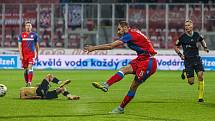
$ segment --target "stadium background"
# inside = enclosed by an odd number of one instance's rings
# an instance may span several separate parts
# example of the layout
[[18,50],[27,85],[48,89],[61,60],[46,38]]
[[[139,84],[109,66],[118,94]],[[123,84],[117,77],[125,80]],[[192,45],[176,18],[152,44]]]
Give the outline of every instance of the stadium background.
[[[67,121],[76,120],[93,121],[137,121],[142,120],[167,121],[213,121],[215,118],[214,76],[215,64],[215,5],[214,0],[143,0],[112,0],[45,0],[0,0],[0,83],[4,84],[8,87],[8,91],[5,97],[0,98],[0,120],[20,120],[49,120],[56,121],[60,120]],[[88,55],[82,51],[84,45],[89,44],[96,45],[114,41],[116,25],[121,20],[127,20],[132,27],[138,28],[149,37],[158,52],[157,58],[159,70],[140,87],[136,96],[133,101],[129,104],[124,115],[108,115],[108,112],[118,105],[127,92],[133,76],[129,75],[117,84],[112,86],[109,92],[104,94],[93,88],[90,84],[94,81],[103,81],[116,72],[116,70],[128,63],[130,59],[135,58],[135,53],[124,46],[118,47],[117,49],[105,51],[97,51]],[[25,86],[24,82],[23,71],[21,68],[17,46],[17,37],[20,32],[24,31],[23,20],[31,20],[33,27],[33,31],[38,32],[40,39],[40,43],[39,59],[36,63],[34,72],[33,85],[40,82],[46,74],[51,73],[63,80],[68,79],[72,79],[72,84],[67,87],[73,94],[82,96],[80,101],[67,101],[62,95],[56,100],[19,100],[19,91],[21,87]],[[196,102],[197,98],[198,85],[196,81],[193,86],[188,85],[186,81],[180,79],[181,71],[171,71],[183,69],[183,63],[173,50],[174,43],[179,35],[184,32],[184,21],[188,18],[192,19],[194,23],[194,30],[203,34],[211,52],[207,54],[200,48],[203,59],[203,63],[207,71],[204,73],[205,83],[205,104],[200,104]],[[51,89],[57,87],[52,84]]]

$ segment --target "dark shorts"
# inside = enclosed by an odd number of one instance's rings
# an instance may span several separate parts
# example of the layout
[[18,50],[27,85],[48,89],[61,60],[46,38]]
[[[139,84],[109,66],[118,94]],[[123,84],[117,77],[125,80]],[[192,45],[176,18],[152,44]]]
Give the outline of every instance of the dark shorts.
[[197,73],[201,71],[204,71],[204,67],[203,66],[201,57],[196,57],[192,58],[189,58],[185,59],[184,63],[186,71],[186,75],[188,79],[189,78],[194,77],[194,71]]
[[144,82],[146,79],[156,72],[157,68],[157,62],[155,58],[151,57],[152,58],[146,57],[148,58],[141,57],[137,57],[137,58],[133,60],[128,64],[131,64],[133,71],[133,72],[136,76],[135,75],[135,80],[139,82],[140,83]]
[[41,96],[43,100],[44,99],[51,99],[58,98],[58,94],[56,90],[48,91],[49,87],[49,85],[48,81],[44,79],[37,89],[36,91],[37,95],[37,96]]
[[45,99],[51,99],[58,98],[58,92],[57,94],[56,90],[51,90],[53,91],[48,91],[46,95],[45,94]]
[[56,90],[48,91],[45,92],[44,90],[38,89],[36,90],[37,96],[41,96],[43,100],[44,99],[53,99],[58,98],[58,94]]

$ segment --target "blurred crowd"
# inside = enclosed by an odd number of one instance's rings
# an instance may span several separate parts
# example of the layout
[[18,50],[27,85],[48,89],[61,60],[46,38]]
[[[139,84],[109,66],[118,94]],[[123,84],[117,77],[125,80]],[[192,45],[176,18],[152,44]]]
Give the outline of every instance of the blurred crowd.
[[[88,2],[102,2],[102,0],[62,0],[58,1],[54,0],[47,0],[47,3],[55,3],[53,17],[54,15],[54,21],[52,18],[52,9],[50,4],[41,4],[39,11],[39,18],[38,20],[37,5],[23,4],[22,9],[23,14],[22,15],[21,23],[26,19],[30,20],[32,23],[34,31],[38,32],[41,40],[39,45],[42,47],[65,47],[66,43],[68,48],[81,48],[81,39],[92,41],[90,44],[96,44],[95,40],[97,31],[97,12],[94,12],[97,10],[96,6],[88,8],[83,8],[85,9],[84,16],[82,22],[81,15],[82,13],[80,4],[69,4],[68,9],[68,17],[67,15],[68,22],[67,24],[68,30],[65,30],[65,5],[60,3]],[[130,4],[128,12],[129,17],[128,20],[131,26],[139,29],[143,32],[149,36],[153,43],[156,48],[172,48],[179,35],[184,32],[184,24],[186,12],[186,5],[169,5],[168,12],[168,30],[166,30],[166,11],[165,4],[153,4],[149,6],[148,13],[148,25],[146,23],[146,9],[145,5],[135,5]],[[197,2],[206,3],[203,8],[203,10],[201,4],[193,4],[189,5],[189,15],[194,23],[194,30],[199,32],[203,31],[211,32],[215,31],[215,6],[211,0],[182,0],[182,2]],[[0,37],[0,47],[17,47],[17,38],[20,33],[20,27],[19,16],[20,8],[19,4],[15,5],[9,4],[5,6],[4,24],[2,23],[0,31],[2,31],[4,26],[5,33],[3,37],[3,31]],[[99,34],[99,36],[105,36],[100,39],[110,39],[113,38],[106,33],[111,33],[110,28],[112,25],[112,16],[110,13],[110,18],[108,18],[102,14],[100,22],[101,22],[100,26],[110,26],[102,30],[103,34]],[[118,21],[126,19],[125,7],[116,7],[115,18],[116,20],[115,25]],[[165,3],[166,2],[178,2],[175,0],[144,0],[144,2],[152,3],[153,2]],[[138,2],[142,2],[142,0],[111,0],[107,2],[132,2],[130,3]],[[103,8],[106,10],[101,10],[101,12],[111,13],[111,9]],[[202,30],[202,10],[204,13],[204,27]],[[30,3],[34,0],[17,0],[22,3],[28,2]],[[84,35],[80,34],[81,30],[87,31],[88,33]],[[42,0],[37,0],[33,3],[43,3]],[[14,0],[9,0],[6,2],[11,2]],[[25,30],[22,26],[21,31]],[[68,36],[64,35],[67,31]],[[51,29],[54,29],[52,34]],[[53,26],[51,25],[53,20]],[[146,30],[147,26],[148,26],[148,30]],[[69,42],[65,42],[66,39]]]

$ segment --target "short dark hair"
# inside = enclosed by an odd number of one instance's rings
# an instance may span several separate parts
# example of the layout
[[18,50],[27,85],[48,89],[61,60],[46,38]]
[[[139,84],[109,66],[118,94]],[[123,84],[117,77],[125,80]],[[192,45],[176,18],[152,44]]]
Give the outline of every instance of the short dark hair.
[[125,27],[125,26],[129,27],[129,26],[128,22],[124,21],[120,21],[119,24],[121,27]]

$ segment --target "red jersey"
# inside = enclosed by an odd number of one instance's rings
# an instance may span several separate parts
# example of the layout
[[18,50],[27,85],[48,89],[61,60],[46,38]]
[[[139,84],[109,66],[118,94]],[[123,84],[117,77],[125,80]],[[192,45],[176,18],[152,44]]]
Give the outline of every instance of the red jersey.
[[151,42],[150,41],[142,32],[136,29],[129,29],[128,33],[124,34],[119,40],[124,41],[122,42],[127,43],[128,47],[133,50],[136,51],[138,56],[142,56],[141,55],[149,57],[154,55],[158,53],[154,50],[154,49]]
[[22,44],[22,49],[23,57],[29,56],[34,57],[35,55],[35,46],[39,39],[38,35],[34,32],[23,32],[19,35],[18,40],[18,42]]

